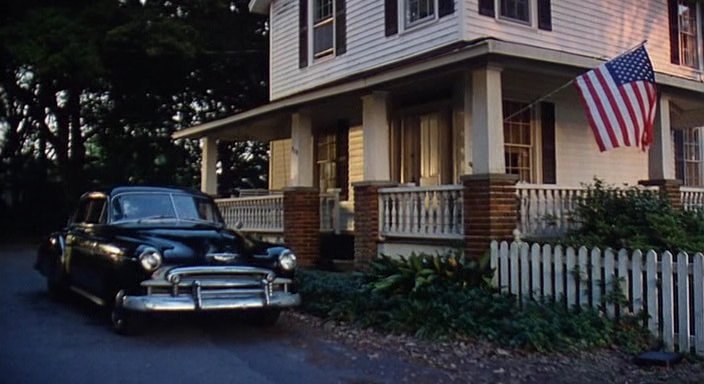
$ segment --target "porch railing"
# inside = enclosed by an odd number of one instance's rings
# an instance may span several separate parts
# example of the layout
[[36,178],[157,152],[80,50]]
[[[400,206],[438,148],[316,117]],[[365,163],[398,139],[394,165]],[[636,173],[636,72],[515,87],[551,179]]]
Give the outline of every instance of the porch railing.
[[684,210],[691,211],[700,211],[704,210],[704,188],[700,187],[681,187],[680,190],[681,195],[681,199],[683,206]]
[[235,228],[240,222],[242,226],[240,230],[247,232],[276,233],[283,232],[283,195],[279,194],[272,195],[252,197],[217,199],[216,202],[228,227]]
[[405,187],[383,188],[379,190],[379,212],[380,234],[385,237],[402,237],[448,239],[462,239],[464,231],[463,218],[462,185],[445,185],[444,186],[422,187]]
[[539,184],[517,184],[516,191],[519,205],[518,209],[519,215],[518,228],[523,235],[539,237],[556,237],[562,235],[571,229],[575,228],[576,224],[572,219],[572,213],[576,207],[578,199],[586,193],[586,189],[582,187],[567,187],[555,185]]

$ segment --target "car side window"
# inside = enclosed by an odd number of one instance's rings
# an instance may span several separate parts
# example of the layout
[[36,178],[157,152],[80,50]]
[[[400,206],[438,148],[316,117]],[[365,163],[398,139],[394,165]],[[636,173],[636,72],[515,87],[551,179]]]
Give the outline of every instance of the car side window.
[[101,224],[105,223],[105,211],[106,199],[102,198],[94,198],[90,200],[89,209],[86,218],[85,222],[89,224]]

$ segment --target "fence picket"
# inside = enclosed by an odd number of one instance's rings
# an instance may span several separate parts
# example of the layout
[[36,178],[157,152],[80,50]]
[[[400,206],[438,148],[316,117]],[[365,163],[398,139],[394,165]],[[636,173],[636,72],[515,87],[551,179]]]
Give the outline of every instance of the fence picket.
[[[543,283],[543,291],[545,296],[551,298],[555,299],[553,292],[552,264],[552,250],[550,245],[546,244],[542,250],[542,261]],[[534,244],[533,248],[535,253],[540,253],[540,247],[538,244]]]
[[[609,294],[613,290],[614,286],[615,268],[614,261],[615,263],[613,250],[608,249],[605,251],[604,270],[604,282],[605,294]],[[606,308],[607,316],[611,318],[615,317],[615,306],[613,300],[606,299]]]
[[694,254],[693,268],[694,317],[695,341],[695,352],[700,356],[704,355],[704,255],[701,253]]
[[490,244],[490,267],[493,272],[491,283],[492,281],[492,286],[497,287],[499,286],[498,259],[499,261],[499,246],[497,241],[492,241]]
[[566,284],[567,288],[566,292],[567,300],[567,305],[570,309],[576,304],[577,296],[577,288],[575,276],[576,264],[576,257],[574,248],[568,247],[566,251]]
[[541,269],[541,257],[540,253],[532,253],[531,256],[531,297],[538,298],[542,295],[540,283]]
[[[647,304],[647,310],[649,314],[658,314],[658,297],[659,295],[657,269],[657,254],[652,249],[646,253],[646,282]],[[648,321],[648,328],[652,330],[656,330],[655,334],[659,334],[659,316],[655,315],[650,315]]]
[[642,262],[642,252],[639,250],[637,250],[633,253],[631,262],[632,262],[631,270],[632,268],[632,289],[633,293],[631,303],[632,301],[633,313],[636,314],[640,313],[643,309],[643,285]]
[[591,254],[592,267],[591,274],[592,298],[592,308],[598,308],[601,304],[602,293],[601,284],[603,280],[602,275],[601,250],[596,247],[592,249]]
[[[628,251],[622,248],[618,253],[618,283],[619,289],[621,293],[628,303],[630,302],[629,283],[629,260]],[[623,308],[619,303],[619,313],[622,315],[628,312],[628,304]]]
[[689,352],[690,346],[690,332],[689,311],[690,307],[689,294],[689,284],[688,261],[688,257],[687,253],[681,252],[677,255],[677,263],[676,267],[677,277],[677,292],[678,324],[678,348],[680,352]]
[[508,279],[509,275],[508,271],[509,265],[508,263],[509,249],[508,243],[504,241],[500,245],[500,261],[499,259],[501,275],[500,284],[500,289],[502,293],[508,293]]
[[[521,266],[521,283],[522,303],[525,304],[529,300],[531,296],[530,285],[530,267],[529,256],[528,252],[521,252],[520,258]],[[535,244],[534,243],[531,253],[535,253],[537,247],[539,252],[539,245]]]
[[588,269],[588,252],[587,248],[582,246],[578,251],[578,258],[579,274],[578,278],[579,298],[579,306],[589,306],[589,292]]
[[512,242],[510,246],[510,257],[509,261],[510,267],[510,290],[511,294],[515,295],[517,300],[520,300],[519,293],[519,271],[514,264],[518,262],[519,256],[519,250],[520,244],[517,242]]
[[662,256],[662,262],[661,272],[662,278],[662,315],[663,321],[662,328],[662,338],[665,349],[669,351],[674,351],[674,312],[673,308],[674,302],[673,277],[673,265],[672,267],[673,258],[672,254],[667,250]]
[[563,273],[564,269],[563,264],[563,249],[561,245],[556,245],[554,249],[554,275],[555,293],[556,301],[561,300],[565,293],[563,279]]

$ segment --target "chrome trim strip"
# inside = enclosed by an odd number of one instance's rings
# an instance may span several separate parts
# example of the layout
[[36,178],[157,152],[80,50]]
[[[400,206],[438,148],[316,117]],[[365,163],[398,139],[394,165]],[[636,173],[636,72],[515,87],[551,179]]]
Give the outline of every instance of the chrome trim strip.
[[270,303],[267,305],[264,301],[262,295],[253,295],[245,297],[225,299],[217,298],[212,299],[204,298],[199,307],[193,298],[187,295],[183,295],[176,297],[172,297],[168,294],[147,296],[126,296],[124,299],[124,308],[131,310],[143,312],[155,312],[213,310],[228,310],[271,307],[278,308],[284,308],[296,306],[300,304],[301,300],[300,294],[289,294],[276,292],[270,298]]
[[[216,279],[198,280],[203,288],[234,287],[260,286],[262,280],[248,279],[240,279],[234,278],[232,279]],[[193,281],[181,281],[177,284],[173,284],[167,281],[155,279],[150,280],[146,280],[141,283],[141,287],[152,288],[171,288],[175,287],[184,288],[192,287]],[[276,278],[270,285],[285,285],[293,283],[292,279],[280,278]]]
[[193,266],[191,267],[177,267],[172,269],[167,272],[165,277],[167,281],[173,275],[205,274],[245,274],[250,273],[267,275],[274,275],[274,272],[269,269],[245,266]]
[[86,298],[96,304],[101,306],[105,306],[106,302],[102,299],[80,288],[74,286],[70,286],[70,289],[76,293]]

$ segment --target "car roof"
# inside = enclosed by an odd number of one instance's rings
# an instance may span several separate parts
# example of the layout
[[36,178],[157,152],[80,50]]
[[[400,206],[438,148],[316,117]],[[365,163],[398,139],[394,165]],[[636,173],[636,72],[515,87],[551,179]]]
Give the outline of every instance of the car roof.
[[91,195],[100,194],[108,196],[113,196],[124,193],[153,193],[157,192],[162,193],[183,193],[205,197],[209,197],[208,195],[191,188],[172,186],[151,186],[136,185],[132,186],[119,186],[91,191],[84,194],[83,198]]

